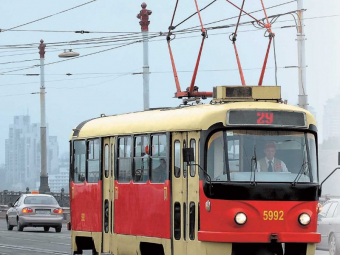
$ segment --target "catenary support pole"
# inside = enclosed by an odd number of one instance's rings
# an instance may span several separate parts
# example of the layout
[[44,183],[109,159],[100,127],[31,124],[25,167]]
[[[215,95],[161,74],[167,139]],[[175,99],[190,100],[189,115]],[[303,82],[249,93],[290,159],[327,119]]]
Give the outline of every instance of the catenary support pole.
[[50,192],[50,189],[48,184],[47,165],[47,152],[46,129],[46,125],[45,102],[45,96],[44,73],[44,63],[45,49],[46,45],[42,39],[40,42],[39,48],[38,46],[40,57],[40,69],[41,71],[40,76],[41,80],[40,93],[41,118],[40,138],[41,148],[41,163],[40,182],[39,193],[46,193]]
[[298,68],[299,88],[298,105],[304,109],[308,109],[308,97],[307,93],[306,74],[306,67],[305,48],[305,44],[304,21],[304,17],[303,0],[297,0],[298,10],[298,31],[297,35],[298,51]]
[[140,20],[139,24],[141,25],[142,34],[143,38],[143,96],[144,110],[148,110],[150,108],[149,105],[149,75],[148,44],[148,38],[149,34],[148,29],[149,23],[150,25],[149,17],[152,13],[152,11],[146,9],[147,5],[144,1],[141,5],[142,9],[138,15],[136,16]]

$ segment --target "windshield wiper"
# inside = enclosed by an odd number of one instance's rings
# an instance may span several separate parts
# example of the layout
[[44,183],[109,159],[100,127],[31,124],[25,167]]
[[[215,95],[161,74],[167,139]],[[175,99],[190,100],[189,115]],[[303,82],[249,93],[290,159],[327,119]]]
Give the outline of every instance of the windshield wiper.
[[251,168],[250,184],[252,185],[256,185],[256,178],[257,164],[256,149],[256,145],[254,145],[254,153],[251,159],[251,161],[252,163],[254,160],[254,178],[252,183],[253,164],[251,163]]
[[[299,180],[303,172],[302,170],[303,170],[305,165],[307,164],[307,166],[309,162],[307,161],[305,161],[301,166],[301,167],[296,177],[292,183],[292,187],[293,185],[294,187]],[[309,170],[308,168],[307,170]]]
[[212,185],[212,181],[210,176],[207,171],[202,168],[199,164],[193,163],[189,163],[188,166],[198,166],[201,171],[202,171],[205,178],[208,183],[209,181],[209,192],[211,196],[212,194],[212,190],[211,192]]

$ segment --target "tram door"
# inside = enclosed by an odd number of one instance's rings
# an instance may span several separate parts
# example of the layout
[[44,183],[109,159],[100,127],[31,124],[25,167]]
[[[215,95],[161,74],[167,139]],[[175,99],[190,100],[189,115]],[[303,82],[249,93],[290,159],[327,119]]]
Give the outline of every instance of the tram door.
[[113,230],[113,218],[112,220],[113,214],[113,168],[114,142],[114,138],[112,137],[110,138],[104,138],[103,143],[103,150],[102,148],[103,154],[102,166],[103,172],[102,170],[103,177],[102,175],[103,183],[103,214],[102,218],[103,220],[102,224],[103,234],[103,244],[102,248],[104,253],[108,253],[110,250],[110,240],[112,236]]
[[199,132],[178,132],[172,134],[172,216],[172,224],[173,254],[196,254],[197,241],[198,217],[198,212],[199,178],[196,166],[188,166],[183,160],[182,148],[194,147],[195,155],[195,161],[198,162],[198,159],[196,155],[198,155]]

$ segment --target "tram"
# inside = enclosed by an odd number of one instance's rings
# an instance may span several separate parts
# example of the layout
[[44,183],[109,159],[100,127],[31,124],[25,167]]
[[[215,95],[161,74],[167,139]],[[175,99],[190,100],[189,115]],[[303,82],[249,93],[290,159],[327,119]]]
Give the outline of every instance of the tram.
[[280,86],[222,86],[214,88],[214,97],[211,103],[160,109],[96,118],[82,122],[72,131],[70,143],[70,192],[71,220],[68,227],[71,231],[73,254],[82,254],[84,250],[92,250],[93,254],[137,255],[217,255],[279,254],[294,255],[313,255],[320,236],[317,232],[317,221],[319,190],[317,148],[317,132],[316,121],[309,111],[282,103]]

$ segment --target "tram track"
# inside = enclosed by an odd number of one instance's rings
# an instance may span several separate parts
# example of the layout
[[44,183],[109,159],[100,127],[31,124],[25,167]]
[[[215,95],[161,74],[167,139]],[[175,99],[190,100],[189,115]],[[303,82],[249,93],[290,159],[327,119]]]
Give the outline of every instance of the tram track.
[[[51,250],[38,248],[34,248],[26,246],[11,245],[5,244],[1,244],[0,242],[0,249],[3,248],[11,250],[26,251],[27,251],[44,254],[48,254],[63,255],[69,255],[69,252],[64,252]],[[8,254],[6,253],[0,253],[0,255],[4,254]]]
[[[46,242],[47,241],[42,241],[35,239],[23,238],[19,237],[7,236],[2,236],[3,239],[8,238],[6,239],[17,240],[15,239],[22,241],[26,241],[38,243],[46,243],[60,245],[68,246],[72,245],[70,243],[54,242],[50,241]],[[1,252],[0,255],[2,255]]]

